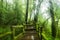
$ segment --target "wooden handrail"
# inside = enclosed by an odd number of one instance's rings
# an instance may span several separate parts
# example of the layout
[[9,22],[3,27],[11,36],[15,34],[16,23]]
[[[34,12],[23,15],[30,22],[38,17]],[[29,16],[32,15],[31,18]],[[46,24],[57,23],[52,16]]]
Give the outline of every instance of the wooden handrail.
[[16,28],[20,27],[19,28],[24,26],[20,25],[22,26],[18,25],[16,26],[12,26],[14,29],[14,27]]
[[18,35],[14,37],[14,40],[16,40],[21,37],[22,37],[23,33],[23,32]]
[[[14,29],[10,32],[7,32],[3,34],[0,34],[0,38],[4,37],[8,35],[14,34],[16,32],[12,32],[17,28],[20,28],[24,26],[19,26],[17,27],[11,27]],[[23,32],[17,35],[18,36],[12,35],[14,40],[18,39],[21,35],[22,38]]]
[[5,33],[0,35],[0,38],[10,34],[12,34],[12,32],[7,32]]

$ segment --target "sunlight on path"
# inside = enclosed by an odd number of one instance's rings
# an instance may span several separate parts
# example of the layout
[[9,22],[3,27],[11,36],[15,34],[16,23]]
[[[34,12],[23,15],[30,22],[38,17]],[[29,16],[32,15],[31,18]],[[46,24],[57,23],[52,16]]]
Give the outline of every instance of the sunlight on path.
[[34,36],[32,34],[31,39],[34,40]]

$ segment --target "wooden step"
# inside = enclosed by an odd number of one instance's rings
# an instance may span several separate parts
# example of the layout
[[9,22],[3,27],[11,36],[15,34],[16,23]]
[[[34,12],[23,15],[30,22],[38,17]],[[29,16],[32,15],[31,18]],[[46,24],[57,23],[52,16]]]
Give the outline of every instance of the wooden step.
[[36,29],[25,29],[25,31],[34,31],[35,30],[36,32]]
[[33,27],[27,27],[26,26],[25,31],[29,31],[32,30],[30,31],[36,30],[36,28],[32,26]]
[[39,39],[37,35],[38,34],[30,34],[32,35],[28,34],[25,34],[23,38],[21,39],[25,40],[24,39],[28,40],[28,39],[30,40],[35,39],[33,40],[38,39]]
[[36,27],[30,26],[32,27],[24,27],[28,29],[31,28],[29,29],[34,29]]
[[26,35],[20,40],[39,40],[38,36],[36,34],[34,35]]
[[38,32],[34,31],[25,31],[25,34],[36,34]]

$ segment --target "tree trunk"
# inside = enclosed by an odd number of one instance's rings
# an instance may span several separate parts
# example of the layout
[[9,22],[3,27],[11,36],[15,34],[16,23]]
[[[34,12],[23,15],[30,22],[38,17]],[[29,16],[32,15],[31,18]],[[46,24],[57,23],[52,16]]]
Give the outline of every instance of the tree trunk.
[[53,9],[54,11],[52,1],[51,0],[49,1],[50,5],[50,11],[51,15],[52,25],[51,24],[52,32],[52,36],[53,40],[55,40],[56,36],[56,31],[55,20],[54,13]]
[[27,0],[26,12],[26,16],[25,21],[27,25],[28,16],[28,12],[29,0]]

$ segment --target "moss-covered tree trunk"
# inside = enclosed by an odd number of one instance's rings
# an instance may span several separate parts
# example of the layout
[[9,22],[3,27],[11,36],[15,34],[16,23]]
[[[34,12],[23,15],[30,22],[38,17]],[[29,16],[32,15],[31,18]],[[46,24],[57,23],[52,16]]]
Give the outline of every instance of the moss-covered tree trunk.
[[49,1],[50,5],[50,11],[52,23],[51,27],[52,31],[52,40],[55,40],[56,36],[56,28],[55,19],[54,10],[52,1],[51,0]]

